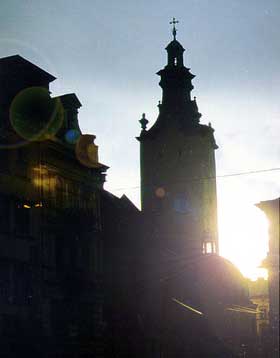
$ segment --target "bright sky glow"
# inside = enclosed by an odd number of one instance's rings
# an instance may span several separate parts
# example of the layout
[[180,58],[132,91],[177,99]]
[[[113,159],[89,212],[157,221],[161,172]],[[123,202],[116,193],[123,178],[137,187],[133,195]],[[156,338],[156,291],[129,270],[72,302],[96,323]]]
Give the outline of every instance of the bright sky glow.
[[[235,264],[245,276],[254,280],[258,277],[263,277],[267,278],[267,271],[259,267],[268,250],[268,223],[264,214],[252,203],[248,202],[248,192],[244,192],[241,185],[237,185],[240,179],[232,178],[226,178],[227,183],[219,183],[222,179],[218,180],[218,186],[220,194],[219,203],[219,226],[220,248],[220,255],[225,257]],[[223,189],[226,185],[227,189]]]

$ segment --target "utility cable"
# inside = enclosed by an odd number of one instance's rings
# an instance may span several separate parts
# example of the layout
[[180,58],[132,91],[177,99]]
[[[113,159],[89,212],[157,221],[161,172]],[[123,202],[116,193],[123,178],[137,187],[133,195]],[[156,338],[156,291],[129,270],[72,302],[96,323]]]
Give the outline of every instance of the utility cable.
[[[172,183],[177,184],[183,182],[195,181],[210,180],[218,179],[223,178],[234,177],[248,175],[264,173],[276,171],[280,171],[280,167],[275,167],[273,168],[256,170],[244,171],[221,175],[205,177],[195,178],[197,177],[191,178],[187,178],[183,180]],[[130,190],[131,190],[140,188],[140,185],[136,186],[130,187],[113,188],[109,190],[113,191]]]

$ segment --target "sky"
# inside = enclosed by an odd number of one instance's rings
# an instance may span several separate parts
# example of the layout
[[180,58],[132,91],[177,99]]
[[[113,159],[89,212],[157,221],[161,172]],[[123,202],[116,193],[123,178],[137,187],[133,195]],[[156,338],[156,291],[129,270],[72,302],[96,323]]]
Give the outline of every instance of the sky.
[[[280,0],[160,0],[156,1],[138,0],[101,1],[97,0],[57,0],[53,1],[31,0],[0,1],[0,57],[19,54],[57,77],[51,88],[52,96],[75,92],[83,105],[79,112],[80,126],[84,133],[95,133],[98,146],[100,161],[109,166],[106,188],[118,196],[124,193],[139,207],[139,144],[135,138],[140,132],[139,120],[144,111],[151,125],[156,119],[158,113],[157,104],[161,97],[158,77],[155,73],[166,65],[166,46],[172,38],[170,22],[173,16],[179,20],[177,38],[185,48],[185,63],[197,77],[193,80],[194,89],[192,95],[196,96],[199,109],[202,114],[201,124],[211,122],[219,148],[216,153],[217,176],[280,167],[280,99],[280,73],[279,69],[280,57]],[[261,211],[254,206],[259,201],[280,197],[280,170],[259,173],[217,178],[220,252],[238,266],[245,275],[254,278],[264,273],[257,267],[265,256],[268,248],[267,222]]]

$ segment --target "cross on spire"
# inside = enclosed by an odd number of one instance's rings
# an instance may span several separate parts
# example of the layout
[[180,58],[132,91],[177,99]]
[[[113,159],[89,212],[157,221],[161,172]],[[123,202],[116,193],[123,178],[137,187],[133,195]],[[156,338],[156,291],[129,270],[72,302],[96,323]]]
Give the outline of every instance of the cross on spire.
[[172,32],[174,40],[176,40],[176,38],[177,30],[175,26],[178,22],[179,24],[179,21],[175,20],[174,16],[172,20],[170,23],[172,26],[173,24],[173,28]]

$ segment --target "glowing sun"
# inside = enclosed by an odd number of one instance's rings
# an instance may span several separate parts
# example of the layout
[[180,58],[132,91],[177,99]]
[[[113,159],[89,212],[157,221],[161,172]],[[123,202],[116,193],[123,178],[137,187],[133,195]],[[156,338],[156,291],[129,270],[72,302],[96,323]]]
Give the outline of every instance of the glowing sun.
[[267,270],[259,267],[266,255],[268,250],[268,223],[264,214],[252,203],[242,202],[242,197],[238,200],[233,198],[229,200],[224,200],[225,198],[220,200],[219,205],[219,233],[220,255],[228,259],[237,266],[244,276],[254,280],[259,277],[263,277],[267,278]]

